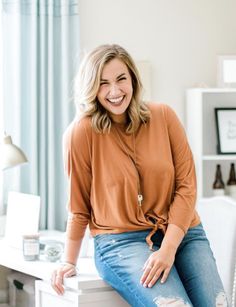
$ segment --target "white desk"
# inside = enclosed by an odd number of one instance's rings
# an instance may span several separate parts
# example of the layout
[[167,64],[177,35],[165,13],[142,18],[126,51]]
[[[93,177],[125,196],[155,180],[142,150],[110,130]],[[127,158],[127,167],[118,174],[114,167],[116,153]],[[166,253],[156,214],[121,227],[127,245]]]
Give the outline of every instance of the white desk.
[[0,242],[0,265],[35,277],[40,280],[36,281],[36,307],[45,307],[57,305],[57,307],[94,307],[92,306],[101,307],[125,307],[129,306],[119,295],[98,276],[94,263],[93,258],[79,258],[79,275],[71,278],[66,278],[64,282],[66,290],[64,296],[58,296],[50,285],[50,278],[53,270],[58,267],[59,263],[53,263],[43,260],[43,256],[39,261],[24,261],[22,250],[8,246],[3,238]]

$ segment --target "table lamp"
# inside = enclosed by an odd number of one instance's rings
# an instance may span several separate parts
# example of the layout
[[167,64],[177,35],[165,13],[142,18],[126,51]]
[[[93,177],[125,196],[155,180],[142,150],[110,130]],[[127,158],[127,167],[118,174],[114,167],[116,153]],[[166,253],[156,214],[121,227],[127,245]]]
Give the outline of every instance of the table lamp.
[[[7,135],[5,134],[1,148],[1,168],[2,170],[6,170],[15,166],[28,162],[28,161],[24,153],[20,148],[13,144],[11,136]],[[2,236],[4,232],[6,219],[6,215],[4,213],[4,205],[0,210],[0,236]]]
[[18,147],[12,143],[12,139],[11,136],[5,134],[3,141],[2,152],[2,164],[1,166],[2,170],[5,170],[12,167],[28,162],[28,161],[23,151]]

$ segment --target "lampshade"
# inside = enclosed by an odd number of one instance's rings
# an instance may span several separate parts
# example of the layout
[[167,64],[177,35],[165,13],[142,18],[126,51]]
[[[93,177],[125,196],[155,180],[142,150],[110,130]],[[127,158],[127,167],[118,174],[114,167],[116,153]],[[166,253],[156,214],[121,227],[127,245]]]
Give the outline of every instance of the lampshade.
[[4,138],[3,142],[2,151],[2,163],[1,167],[3,171],[4,170],[15,166],[21,164],[28,162],[28,161],[23,151],[18,147],[12,143],[12,139],[11,136],[7,135]]

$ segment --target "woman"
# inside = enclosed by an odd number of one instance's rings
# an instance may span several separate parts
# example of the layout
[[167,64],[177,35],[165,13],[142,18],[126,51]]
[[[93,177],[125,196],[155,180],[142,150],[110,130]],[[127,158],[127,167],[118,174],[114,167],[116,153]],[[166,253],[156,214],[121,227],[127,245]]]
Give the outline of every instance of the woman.
[[66,262],[52,274],[52,285],[58,294],[63,294],[63,278],[76,274],[76,264],[85,230],[88,223],[95,243],[95,260],[98,271],[102,278],[120,293],[131,306],[227,306],[225,294],[208,241],[195,208],[196,196],[196,183],[194,163],[184,130],[173,110],[165,104],[145,104],[141,98],[142,86],[137,69],[130,55],[119,45],[102,45],[86,56],[81,65],[76,84],[76,99],[78,106],[84,106],[83,116],[74,120],[64,134],[64,157],[66,170],[69,177],[69,213],[65,254]]

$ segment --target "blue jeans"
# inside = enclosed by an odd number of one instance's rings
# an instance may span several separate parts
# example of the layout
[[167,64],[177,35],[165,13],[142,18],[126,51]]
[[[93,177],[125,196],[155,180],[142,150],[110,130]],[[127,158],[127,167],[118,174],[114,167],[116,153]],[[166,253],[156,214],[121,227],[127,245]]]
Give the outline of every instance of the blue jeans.
[[[165,283],[161,284],[159,279],[152,288],[145,288],[140,284],[140,280],[144,263],[153,251],[150,251],[145,239],[150,231],[142,231],[128,232],[117,234],[107,234],[97,235],[94,240],[95,248],[95,261],[97,269],[101,277],[109,284],[120,293],[121,296],[132,306],[137,307],[166,306],[180,307],[185,306],[203,307],[228,306],[225,293],[216,266],[214,258],[204,231],[201,224],[189,229],[177,251],[174,264]],[[151,237],[154,244],[154,249],[158,250],[164,237],[160,230]]]

